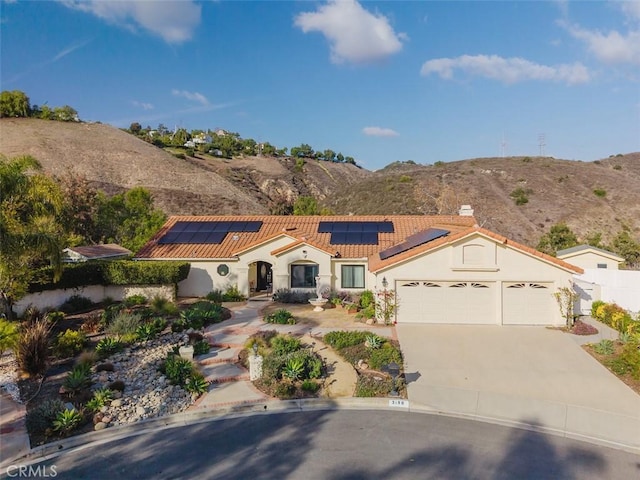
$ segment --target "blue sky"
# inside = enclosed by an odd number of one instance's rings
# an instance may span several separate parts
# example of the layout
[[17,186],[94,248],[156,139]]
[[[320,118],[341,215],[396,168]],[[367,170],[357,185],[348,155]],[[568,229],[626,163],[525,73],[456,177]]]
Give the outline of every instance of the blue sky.
[[1,89],[25,91],[33,104],[72,105],[84,121],[99,121],[126,128],[135,120],[143,125],[207,129],[220,127],[282,148],[307,143],[316,149],[332,149],[354,157],[359,164],[373,170],[400,159],[426,163],[505,155],[549,155],[563,159],[591,160],[640,150],[640,0],[625,2],[593,1],[400,1],[374,2],[349,0],[331,1],[1,1]]

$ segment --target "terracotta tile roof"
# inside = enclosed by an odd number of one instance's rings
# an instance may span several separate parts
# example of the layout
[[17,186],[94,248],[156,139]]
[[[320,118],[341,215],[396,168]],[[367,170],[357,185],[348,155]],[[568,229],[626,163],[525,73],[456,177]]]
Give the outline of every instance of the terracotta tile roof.
[[416,247],[397,255],[382,260],[377,252],[371,255],[368,262],[370,272],[376,272],[409,259],[417,255],[437,248],[441,246],[453,243],[470,235],[477,233],[493,239],[510,247],[541,259],[560,267],[580,274],[584,273],[583,269],[552,256],[543,253],[535,249],[511,240],[503,236],[496,233],[477,226],[474,226],[457,232]]
[[94,259],[131,255],[133,252],[117,244],[103,244],[99,245],[83,246],[71,247],[67,249],[79,254],[89,259]]
[[[455,234],[462,231],[466,231],[477,223],[473,217],[463,216],[383,215],[371,216],[171,216],[159,231],[137,254],[136,258],[181,259],[206,259],[229,258],[284,234],[291,237],[291,244],[282,248],[291,248],[295,242],[305,243],[333,254],[339,252],[342,258],[365,258],[401,242],[414,233],[430,228],[443,228]],[[249,232],[229,233],[220,244],[158,244],[158,240],[178,221],[263,221],[260,232]],[[379,245],[333,245],[329,243],[331,233],[317,233],[320,221],[391,221],[394,225],[394,233],[378,233]]]

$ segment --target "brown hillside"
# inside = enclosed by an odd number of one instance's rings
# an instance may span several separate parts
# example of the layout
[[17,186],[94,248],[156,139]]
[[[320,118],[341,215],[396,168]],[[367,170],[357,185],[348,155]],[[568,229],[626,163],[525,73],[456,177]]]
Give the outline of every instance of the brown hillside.
[[58,175],[70,171],[83,175],[107,192],[115,192],[136,186],[146,186],[154,195],[157,205],[169,214],[268,214],[270,202],[283,198],[294,199],[301,195],[313,195],[320,199],[330,196],[370,173],[350,165],[311,161],[307,162],[301,172],[296,171],[291,160],[262,157],[229,160],[189,158],[182,160],[131,135],[116,128],[103,124],[69,123],[31,119],[0,119],[0,153],[9,157],[26,154],[32,155],[40,161],[47,172]]
[[[602,232],[605,240],[614,235],[625,225],[631,228],[636,237],[640,239],[640,152],[592,162],[558,160],[546,157],[531,157],[475,159],[430,166],[398,164],[387,167],[333,200],[332,207],[339,213],[455,213],[460,204],[470,204],[475,210],[476,217],[483,226],[527,244],[535,245],[542,234],[548,231],[550,226],[561,221],[566,222],[581,238],[593,232]],[[517,207],[510,194],[519,187],[527,193],[528,203]],[[604,190],[605,195],[600,197],[593,193],[595,189]]]
[[[102,124],[67,123],[29,119],[0,119],[0,153],[10,157],[27,153],[39,159],[47,172],[62,174],[69,170],[82,174],[105,190],[113,192],[139,185],[150,188],[159,206],[169,214],[264,214],[275,201],[292,200],[301,195],[312,195],[338,214],[455,214],[461,204],[471,204],[480,225],[534,247],[551,225],[564,220],[582,238],[593,232],[602,232],[606,241],[625,225],[631,228],[636,238],[640,240],[640,153],[612,157],[596,162],[565,161],[544,157],[524,157],[473,159],[431,166],[397,163],[374,173],[351,165],[308,160],[300,170],[291,158],[248,157],[225,160],[207,157],[179,159],[118,129]],[[517,206],[510,194],[519,188],[526,192],[528,203]],[[604,196],[594,195],[594,189],[601,189]]]

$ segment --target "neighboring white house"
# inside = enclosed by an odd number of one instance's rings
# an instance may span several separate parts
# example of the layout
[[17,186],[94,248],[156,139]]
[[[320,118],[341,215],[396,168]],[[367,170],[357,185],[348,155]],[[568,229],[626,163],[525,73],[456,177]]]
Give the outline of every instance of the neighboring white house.
[[395,321],[429,323],[555,325],[563,324],[553,293],[570,282],[574,273],[582,273],[582,269],[477,226],[475,219],[467,214],[459,216],[187,216],[171,217],[158,233],[136,255],[136,260],[185,260],[191,263],[190,275],[177,287],[180,296],[202,296],[213,290],[235,286],[246,295],[283,289],[314,289],[316,275],[322,288],[358,292],[365,290],[382,291],[384,285],[395,291],[397,306]]
[[619,270],[619,264],[625,261],[625,259],[612,252],[588,245],[577,246],[557,251],[557,258],[564,260],[584,269],[602,269]]
[[82,246],[65,248],[63,251],[63,262],[68,263],[86,262],[92,260],[113,260],[125,258],[133,255],[133,252],[117,244],[102,244],[100,245]]

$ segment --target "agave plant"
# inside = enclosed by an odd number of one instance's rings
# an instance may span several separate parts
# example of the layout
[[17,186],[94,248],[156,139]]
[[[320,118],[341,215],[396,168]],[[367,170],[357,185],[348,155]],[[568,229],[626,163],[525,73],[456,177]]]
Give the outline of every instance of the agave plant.
[[70,371],[64,381],[63,385],[66,391],[73,395],[82,390],[90,386],[91,383],[89,366],[86,364],[79,364]]
[[283,371],[283,375],[287,378],[291,380],[298,380],[302,375],[304,371],[304,360],[301,358],[290,358],[286,363]]
[[373,349],[378,349],[382,345],[383,341],[384,340],[377,335],[373,334],[370,335],[367,335],[365,342],[365,344],[368,348]]
[[96,346],[96,351],[100,357],[104,358],[108,356],[121,350],[123,347],[122,343],[117,339],[113,337],[106,337],[101,339]]
[[207,392],[209,385],[205,378],[200,372],[195,372],[186,379],[184,387],[188,392],[193,393],[200,395]]
[[53,430],[59,432],[63,434],[67,433],[76,428],[82,422],[83,418],[83,414],[75,409],[75,408],[70,410],[64,410],[58,413],[53,423]]

